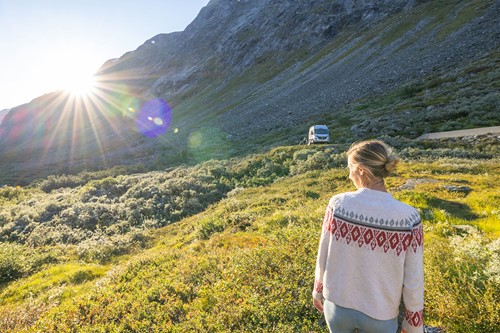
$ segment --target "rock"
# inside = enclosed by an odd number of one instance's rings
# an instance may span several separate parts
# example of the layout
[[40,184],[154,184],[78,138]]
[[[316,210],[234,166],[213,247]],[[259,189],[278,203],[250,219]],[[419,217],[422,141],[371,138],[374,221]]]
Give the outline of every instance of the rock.
[[463,193],[468,194],[471,190],[472,189],[468,186],[461,186],[449,185],[445,185],[444,187],[448,192],[452,192]]
[[445,333],[446,331],[445,332],[444,328],[437,327],[433,327],[424,325],[424,333]]
[[473,234],[478,232],[478,230],[476,227],[469,225],[455,225],[452,227],[456,229],[458,233],[467,234]]
[[438,181],[439,180],[429,179],[408,179],[404,184],[397,188],[397,190],[409,190],[414,189],[417,184],[430,183],[437,183]]

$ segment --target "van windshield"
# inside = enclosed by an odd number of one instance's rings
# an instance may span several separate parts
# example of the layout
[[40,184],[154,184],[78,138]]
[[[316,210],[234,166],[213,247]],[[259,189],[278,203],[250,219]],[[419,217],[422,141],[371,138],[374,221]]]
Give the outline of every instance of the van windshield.
[[315,134],[329,134],[329,130],[324,128],[316,128],[315,130]]

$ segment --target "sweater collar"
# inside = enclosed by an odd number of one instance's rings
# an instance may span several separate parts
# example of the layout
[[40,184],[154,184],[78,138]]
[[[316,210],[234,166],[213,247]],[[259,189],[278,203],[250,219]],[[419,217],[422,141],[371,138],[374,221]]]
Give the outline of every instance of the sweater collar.
[[385,192],[371,189],[367,188],[361,188],[357,190],[356,193],[372,196],[385,196],[392,197],[392,196],[389,192]]

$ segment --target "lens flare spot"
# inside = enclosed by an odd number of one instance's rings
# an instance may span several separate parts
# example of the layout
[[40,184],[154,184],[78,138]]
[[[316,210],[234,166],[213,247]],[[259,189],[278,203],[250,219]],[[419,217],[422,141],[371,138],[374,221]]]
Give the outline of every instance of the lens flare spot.
[[140,103],[138,99],[134,97],[130,90],[128,86],[124,84],[113,82],[107,82],[101,81],[101,87],[103,91],[103,95],[107,101],[115,107],[121,112],[122,116],[135,119],[136,115],[135,114],[140,108]]
[[144,103],[138,112],[136,122],[138,130],[147,137],[156,137],[165,134],[169,127],[172,121],[172,109],[168,103],[159,98],[155,98]]
[[195,132],[191,134],[188,140],[188,144],[190,148],[196,148],[200,146],[202,144],[203,138],[202,134],[199,132]]
[[126,102],[126,108],[130,113],[134,113],[138,111],[140,108],[140,103],[138,99],[133,97],[127,96],[124,99],[125,104]]

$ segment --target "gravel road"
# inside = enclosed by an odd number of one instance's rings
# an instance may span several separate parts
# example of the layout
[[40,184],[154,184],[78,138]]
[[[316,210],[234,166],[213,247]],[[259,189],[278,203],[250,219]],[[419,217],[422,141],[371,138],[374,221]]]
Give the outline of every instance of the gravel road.
[[480,135],[491,134],[500,134],[500,126],[496,126],[494,127],[490,127],[471,129],[442,132],[430,133],[424,134],[417,138],[417,140],[436,139],[449,138],[460,137]]

